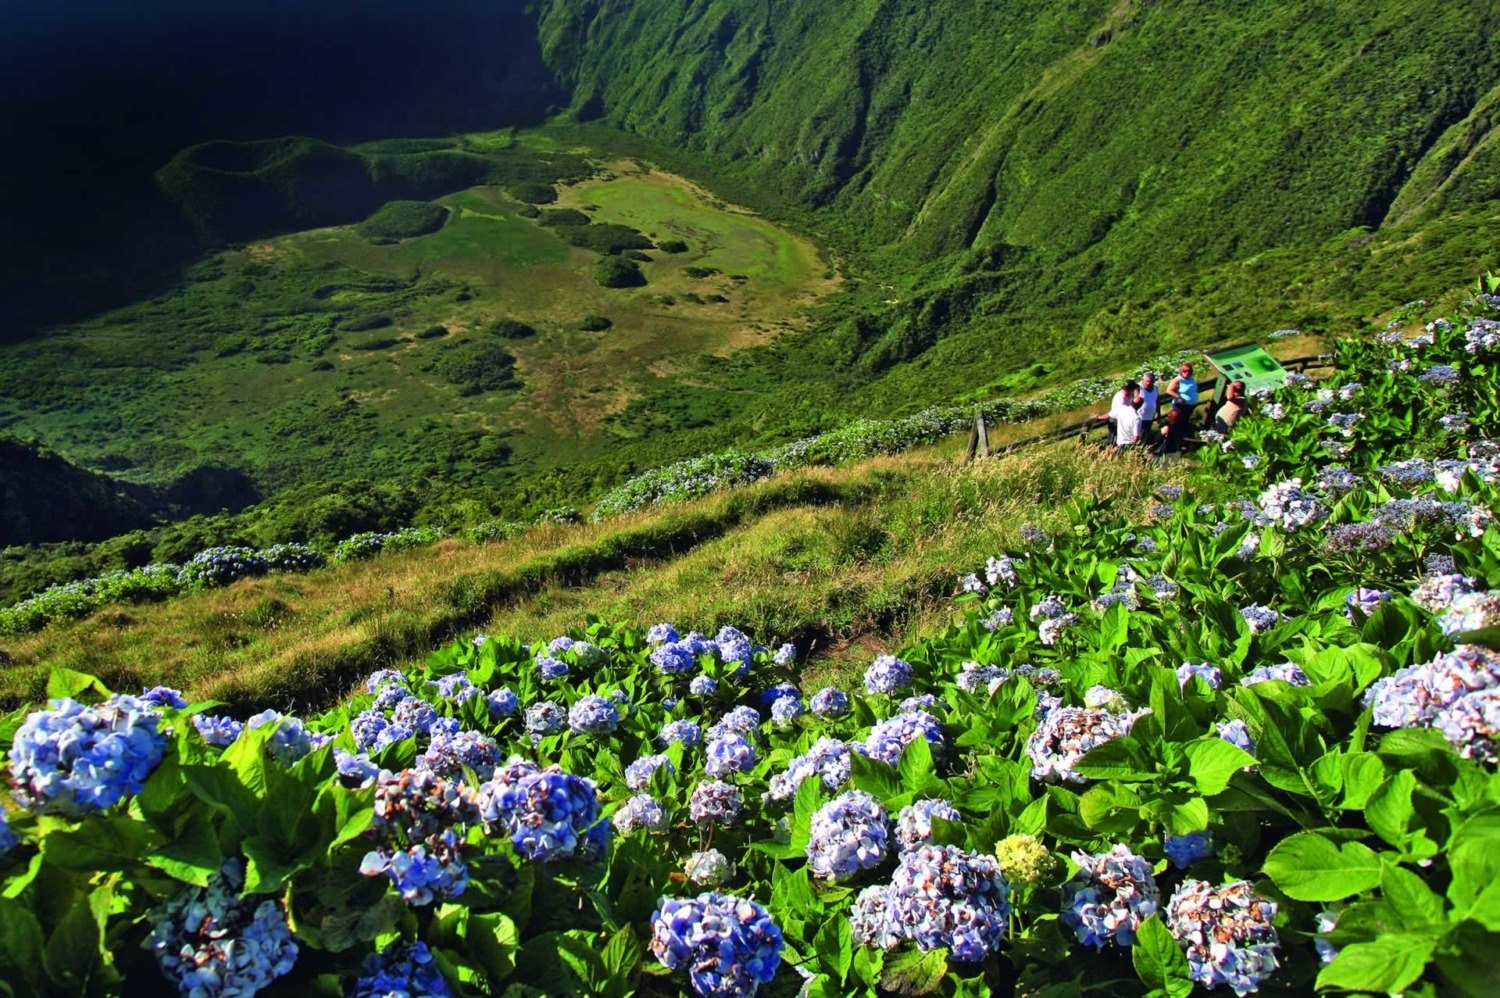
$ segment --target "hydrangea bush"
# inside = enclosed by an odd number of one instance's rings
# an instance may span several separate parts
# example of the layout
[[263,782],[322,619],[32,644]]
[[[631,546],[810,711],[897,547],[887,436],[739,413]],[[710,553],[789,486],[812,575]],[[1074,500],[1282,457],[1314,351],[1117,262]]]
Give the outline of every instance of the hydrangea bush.
[[1500,704],[1500,431],[1496,312],[1476,298],[1481,313],[1340,346],[1337,373],[1325,385],[1299,378],[1255,404],[1230,439],[1210,443],[1141,518],[1078,501],[1009,552],[979,551],[953,570],[953,621],[825,689],[798,682],[805,655],[776,636],[655,622],[649,629],[593,619],[569,635],[463,637],[419,663],[376,673],[325,714],[234,716],[166,689],[116,694],[91,677],[58,669],[43,706],[0,718],[0,753],[11,791],[0,827],[0,978],[17,993],[350,994],[1015,994],[1362,993],[1487,994],[1494,934]]

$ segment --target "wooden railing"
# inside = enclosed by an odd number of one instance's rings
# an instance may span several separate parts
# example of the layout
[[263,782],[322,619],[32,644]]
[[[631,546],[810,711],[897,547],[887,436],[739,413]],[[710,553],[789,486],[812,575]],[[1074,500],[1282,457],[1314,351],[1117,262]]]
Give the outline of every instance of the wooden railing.
[[[977,416],[964,459],[965,463],[977,457],[997,456],[1041,443],[1079,437],[1083,443],[1092,431],[1107,432],[1109,422],[1092,417],[994,448],[989,448],[986,428],[981,417]],[[1281,361],[1282,368],[1292,372],[1305,373],[1310,369],[1326,369],[1334,366],[1334,354],[1319,354]],[[1218,380],[1216,376],[1198,381],[1201,397],[1210,398],[1216,393]]]

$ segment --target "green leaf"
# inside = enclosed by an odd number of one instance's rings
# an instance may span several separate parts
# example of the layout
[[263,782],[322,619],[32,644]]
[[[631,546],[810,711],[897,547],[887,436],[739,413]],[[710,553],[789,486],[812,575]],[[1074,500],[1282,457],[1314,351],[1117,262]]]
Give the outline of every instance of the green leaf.
[[1344,946],[1333,961],[1319,973],[1316,983],[1318,990],[1328,989],[1390,993],[1402,991],[1419,979],[1436,945],[1436,940],[1418,935],[1387,935],[1374,942],[1355,943]]
[[209,879],[222,867],[223,859],[216,835],[207,817],[200,813],[192,816],[177,835],[157,849],[143,857],[147,864],[185,882],[201,887],[206,887]]
[[1083,794],[1079,802],[1079,816],[1091,830],[1128,830],[1140,821],[1139,812],[1143,802],[1142,798],[1127,786],[1110,781],[1096,785]]
[[1447,895],[1455,907],[1454,918],[1470,918],[1493,931],[1500,931],[1500,843],[1481,837],[1461,837],[1452,845],[1448,858],[1453,877]]
[[37,973],[42,967],[44,935],[36,916],[27,906],[18,901],[0,898],[0,980],[17,986],[16,994],[38,994],[44,991]]
[[[883,762],[873,760],[859,753],[851,753],[851,781],[856,788],[871,794],[882,801],[898,796],[903,792],[902,782],[895,769]],[[809,782],[817,783],[817,780],[804,781],[804,785]]]
[[1414,930],[1436,925],[1446,925],[1445,908],[1442,898],[1435,894],[1419,876],[1406,868],[1388,863],[1382,875],[1381,888],[1385,901],[1408,928]]
[[88,984],[98,969],[101,956],[101,931],[91,904],[74,903],[48,937],[43,953],[43,964],[49,978],[65,992],[71,994],[84,994],[89,992]]
[[1131,952],[1134,967],[1141,981],[1149,987],[1163,992],[1171,998],[1187,998],[1194,987],[1185,953],[1159,916],[1154,914],[1140,925]]
[[825,972],[835,977],[840,985],[846,981],[853,962],[853,945],[851,927],[846,917],[826,920],[814,938],[814,946],[822,967]]
[[1114,779],[1137,782],[1154,780],[1157,774],[1149,757],[1140,743],[1130,736],[1126,735],[1100,744],[1085,754],[1075,766],[1075,771],[1091,779]]
[[644,946],[636,936],[634,928],[627,924],[613,934],[603,950],[602,962],[608,976],[603,993],[608,998],[621,998],[634,991],[644,950]]
[[1378,754],[1370,752],[1360,752],[1343,756],[1343,767],[1344,799],[1340,806],[1344,809],[1362,809],[1385,780],[1385,767]]
[[1281,890],[1291,898],[1306,901],[1337,901],[1375,887],[1382,881],[1383,865],[1378,855],[1362,843],[1350,842],[1340,845],[1314,832],[1301,832],[1283,840],[1270,851],[1263,868]]
[[1416,815],[1412,802],[1412,794],[1416,786],[1416,778],[1409,770],[1401,770],[1387,779],[1366,804],[1364,814],[1371,828],[1385,841],[1398,848],[1403,848],[1412,837],[1410,827]]
[[82,692],[91,691],[102,697],[107,697],[112,693],[100,680],[89,674],[65,668],[57,667],[52,670],[49,676],[47,687],[47,697],[76,699]]
[[158,846],[159,839],[148,825],[122,814],[115,814],[108,818],[86,820],[73,827],[57,819],[43,819],[39,824],[42,851],[48,862],[62,869],[80,873],[93,873],[97,871],[124,871],[135,867]]
[[903,750],[899,763],[898,770],[902,786],[907,792],[918,793],[929,787],[940,783],[935,774],[935,767],[930,745],[925,738],[914,738]]
[[906,949],[887,955],[879,985],[885,990],[907,996],[920,996],[930,994],[937,990],[947,973],[947,950],[937,949],[924,953],[915,949]]
[[1200,793],[1206,796],[1213,796],[1223,791],[1236,773],[1257,763],[1255,757],[1225,740],[1214,736],[1209,736],[1187,743],[1183,748],[1189,762],[1189,775]]

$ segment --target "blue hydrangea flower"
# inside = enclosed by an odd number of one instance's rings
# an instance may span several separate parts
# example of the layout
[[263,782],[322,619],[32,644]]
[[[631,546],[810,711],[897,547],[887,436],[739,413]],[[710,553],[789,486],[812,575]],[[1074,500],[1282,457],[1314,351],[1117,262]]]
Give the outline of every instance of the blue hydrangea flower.
[[750,660],[756,647],[747,636],[733,626],[726,626],[721,628],[715,637],[714,642],[717,647],[721,660],[726,663],[737,662],[742,663],[743,667],[735,673],[737,678],[747,674]]
[[242,723],[230,717],[213,715],[194,714],[191,722],[207,744],[219,747],[226,747],[234,742],[240,735],[243,729]]
[[1011,911],[1010,890],[994,858],[949,846],[922,845],[903,853],[890,885],[866,888],[856,899],[849,920],[855,943],[891,951],[906,940],[914,941],[919,950],[949,949],[953,960],[968,963],[980,961],[999,949]]
[[350,998],[452,998],[453,992],[441,973],[425,943],[417,941],[410,943],[395,943],[376,954],[367,955],[362,966],[362,975],[357,980]]
[[1166,912],[1167,926],[1186,951],[1191,978],[1211,989],[1225,984],[1240,997],[1253,992],[1279,967],[1275,952],[1280,940],[1273,924],[1278,905],[1255,895],[1250,881],[1238,881],[1215,888],[1203,880],[1185,880],[1168,902]]
[[948,708],[948,704],[933,694],[928,693],[905,698],[899,705],[900,710],[906,712],[921,710],[940,710],[945,712]]
[[482,734],[467,729],[451,734],[434,735],[424,753],[416,758],[415,766],[452,779],[463,779],[466,769],[473,771],[481,781],[489,779],[500,761],[500,748],[493,740]]
[[376,695],[373,707],[378,711],[390,710],[411,696],[410,690],[405,685],[395,682],[390,682],[380,687]]
[[649,658],[661,674],[671,676],[690,674],[697,666],[696,656],[684,645],[672,641],[664,643],[653,649]]
[[284,765],[290,765],[316,749],[328,739],[324,736],[307,730],[301,719],[282,715],[276,711],[268,709],[248,719],[245,723],[246,730],[254,730],[264,727],[275,727],[274,732],[266,745],[267,752],[275,760]]
[[477,648],[483,647],[486,642],[490,639],[489,635],[480,631],[472,638],[472,644]]
[[771,719],[774,726],[781,729],[789,728],[795,723],[797,718],[806,712],[806,707],[798,697],[782,697],[773,702],[771,709]]
[[290,930],[284,908],[277,900],[259,895],[239,896],[245,882],[243,861],[230,858],[210,880],[206,888],[189,887],[151,913],[152,929],[149,944],[164,975],[176,985],[182,998],[210,998],[253,995],[293,969],[299,950]]
[[365,753],[350,753],[336,746],[333,752],[339,781],[344,786],[353,789],[365,788],[373,785],[381,771],[379,766],[372,762]]
[[1189,683],[1195,678],[1202,680],[1212,690],[1218,690],[1222,683],[1222,675],[1219,669],[1205,663],[1195,663],[1185,662],[1176,669],[1176,676],[1182,689],[1186,689]]
[[1259,634],[1275,626],[1281,620],[1281,614],[1267,607],[1258,605],[1251,605],[1240,609],[1240,614],[1248,624],[1252,633]]
[[393,722],[408,727],[418,734],[428,734],[439,718],[436,709],[426,702],[413,696],[409,696],[399,702],[392,713]]
[[509,717],[514,715],[519,705],[518,695],[508,687],[502,687],[487,694],[488,711],[491,717]]
[[800,698],[800,691],[796,685],[788,682],[781,682],[761,692],[758,699],[759,705],[762,710],[768,710],[777,700],[787,697]]
[[694,790],[689,801],[689,816],[695,824],[727,826],[732,825],[740,813],[743,803],[742,795],[738,788],[718,780],[710,780],[700,783]]
[[811,874],[826,880],[840,881],[850,878],[861,870],[875,867],[885,858],[889,835],[889,817],[880,802],[868,793],[856,790],[841,794],[815,812],[810,823],[810,836],[806,849]]
[[874,725],[863,743],[851,746],[855,751],[893,766],[898,765],[906,746],[919,737],[925,738],[932,747],[934,754],[940,754],[945,746],[942,728],[937,719],[925,711],[901,712]]
[[693,899],[662,898],[652,923],[651,953],[669,970],[689,970],[689,984],[699,996],[753,996],[760,985],[771,982],[780,964],[784,944],[780,931],[761,904],[712,891]]
[[749,736],[755,733],[761,723],[761,715],[752,707],[741,705],[735,707],[720,718],[718,722],[709,728],[707,733],[710,740],[724,734],[733,733]]
[[642,791],[649,785],[656,770],[665,767],[669,773],[675,773],[675,768],[669,758],[664,754],[645,755],[630,764],[625,771],[625,780],[627,787],[633,791]]
[[1210,834],[1206,831],[1196,831],[1184,835],[1167,837],[1164,842],[1163,851],[1177,869],[1185,869],[1195,862],[1213,857],[1213,850]]
[[359,869],[364,876],[387,875],[404,900],[418,906],[461,895],[469,883],[469,873],[463,855],[465,827],[480,819],[474,793],[457,781],[446,779],[431,771],[411,769],[396,773],[382,772],[376,780],[373,831],[377,846],[366,854]]
[[689,747],[702,743],[702,731],[700,726],[697,722],[689,720],[673,720],[664,724],[658,737],[659,741],[665,746],[678,741]]
[[754,767],[756,759],[755,747],[741,735],[734,733],[726,733],[712,740],[708,745],[705,772],[712,777],[719,777],[735,772],[748,772]]
[[1084,783],[1087,779],[1073,769],[1080,759],[1096,746],[1127,734],[1135,721],[1150,710],[1122,713],[1114,713],[1104,710],[1060,706],[1049,710],[1028,739],[1026,751],[1033,764],[1032,776],[1041,781]]
[[623,835],[629,835],[640,829],[651,831],[661,831],[666,829],[668,824],[667,815],[660,802],[649,794],[642,793],[631,797],[613,813],[612,822],[616,831]]
[[1294,663],[1287,662],[1268,666],[1258,666],[1240,680],[1243,686],[1251,686],[1268,681],[1282,681],[1294,686],[1311,686],[1311,680],[1300,667]]
[[932,820],[934,816],[953,822],[962,822],[962,815],[949,801],[941,799],[923,799],[905,807],[898,813],[896,825],[896,837],[900,848],[907,850],[931,843],[932,829]]
[[891,655],[879,655],[864,674],[864,684],[867,691],[872,694],[892,693],[911,684],[913,677],[913,671],[910,664]]
[[785,773],[774,775],[769,782],[768,798],[774,800],[789,800],[794,796],[803,780],[817,775],[828,790],[837,790],[850,779],[852,770],[851,752],[848,746],[837,738],[820,738],[808,753],[792,758]]
[[1214,735],[1240,748],[1251,755],[1256,755],[1255,744],[1246,724],[1242,719],[1235,719],[1225,722],[1215,722],[1213,730]]
[[568,721],[568,710],[561,705],[551,701],[543,701],[527,708],[525,712],[525,727],[528,732],[539,735],[553,732],[561,728]]
[[825,687],[817,692],[813,697],[810,703],[810,710],[816,715],[822,717],[838,717],[848,713],[850,705],[848,695],[835,687]]
[[148,689],[144,690],[139,699],[144,704],[157,707],[185,708],[187,703],[180,691],[169,687],[159,685]]
[[472,683],[464,672],[459,672],[426,682],[428,686],[435,687],[439,695],[446,699],[452,700],[461,705],[481,691]]
[[543,656],[534,660],[539,678],[545,681],[554,681],[565,677],[570,673],[568,664],[554,657],[548,656]]
[[790,643],[784,643],[777,650],[773,657],[773,663],[779,666],[784,666],[795,662],[797,654],[797,650],[794,644]]
[[371,694],[378,694],[386,685],[395,684],[404,687],[408,686],[406,676],[398,670],[384,669],[372,673],[366,680],[366,691]]
[[677,642],[680,634],[673,625],[665,623],[658,623],[650,628],[647,633],[647,642],[653,645],[658,645]]
[[1382,603],[1389,601],[1394,598],[1394,594],[1390,592],[1371,588],[1359,587],[1345,597],[1345,613],[1352,624],[1357,622],[1356,612],[1365,617],[1372,615]]
[[50,709],[30,713],[14,736],[9,756],[12,791],[17,803],[35,813],[51,813],[77,817],[109,808],[125,796],[141,792],[146,779],[163,757],[166,739],[159,729],[160,715],[135,697],[119,695],[90,708],[68,698],[49,700]]
[[619,724],[619,715],[617,707],[610,699],[590,694],[582,697],[573,705],[569,712],[569,726],[575,733],[599,735],[609,734],[616,730]]
[[697,697],[709,697],[718,690],[718,682],[711,677],[706,675],[700,675],[693,678],[689,686],[690,694]]
[[1123,845],[1116,845],[1107,853],[1093,854],[1074,852],[1072,859],[1081,868],[1063,887],[1062,923],[1074,931],[1079,942],[1101,948],[1112,941],[1123,947],[1133,945],[1138,926],[1158,910],[1160,894],[1149,865]]
[[733,876],[734,865],[723,853],[716,849],[708,849],[690,854],[684,865],[684,873],[688,880],[706,886],[718,886],[726,882]]
[[696,658],[703,655],[715,653],[717,649],[716,645],[707,639],[701,632],[694,631],[679,639],[678,643],[690,654]]
[[1500,746],[1497,742],[1497,736],[1500,732],[1500,688],[1491,688],[1466,694],[1438,713],[1432,722],[1432,727],[1444,735],[1460,756],[1493,764],[1500,756]]
[[565,636],[560,636],[551,640],[548,644],[548,652],[552,655],[560,655],[571,649],[575,642],[572,638]]
[[586,641],[574,641],[567,650],[576,665],[584,671],[590,671],[608,662],[608,652],[601,648]]
[[1365,694],[1364,704],[1372,709],[1374,723],[1384,727],[1408,727],[1431,726],[1438,715],[1469,693],[1500,686],[1500,653],[1474,645],[1460,645],[1451,652],[1439,655],[1429,662],[1404,668],[1375,682]]
[[0,808],[0,856],[19,845],[19,839],[10,826],[4,811]]
[[596,786],[592,780],[564,772],[556,765],[544,769],[515,757],[478,790],[479,809],[486,826],[508,832],[512,845],[532,862],[550,862],[578,857],[592,860],[603,856],[609,844],[609,823],[603,822]]

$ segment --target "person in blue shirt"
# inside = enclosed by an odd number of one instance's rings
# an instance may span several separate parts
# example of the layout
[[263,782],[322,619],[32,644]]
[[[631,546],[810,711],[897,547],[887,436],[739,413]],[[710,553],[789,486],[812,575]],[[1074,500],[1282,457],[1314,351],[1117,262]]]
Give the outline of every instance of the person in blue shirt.
[[1185,362],[1179,369],[1177,376],[1171,379],[1164,388],[1162,394],[1171,400],[1171,409],[1166,420],[1166,427],[1156,453],[1181,450],[1182,442],[1191,428],[1192,412],[1199,402],[1199,387],[1193,376],[1193,365]]

